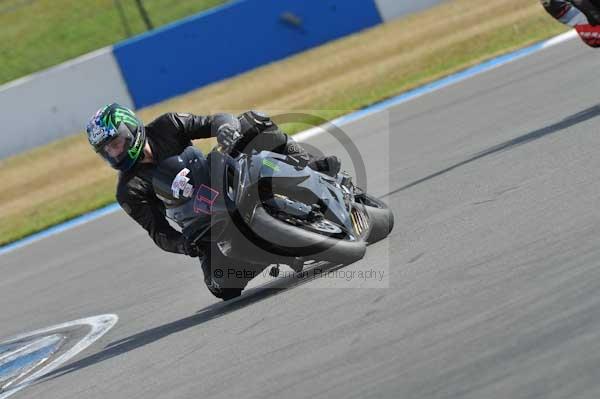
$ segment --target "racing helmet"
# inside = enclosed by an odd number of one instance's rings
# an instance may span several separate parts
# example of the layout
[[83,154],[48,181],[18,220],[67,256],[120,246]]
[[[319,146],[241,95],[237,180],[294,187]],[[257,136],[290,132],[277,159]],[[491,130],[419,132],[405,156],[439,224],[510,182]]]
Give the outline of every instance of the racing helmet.
[[146,136],[144,124],[141,121],[129,108],[114,103],[105,106],[98,110],[88,123],[86,128],[88,140],[96,152],[115,169],[122,171],[126,171],[132,168],[136,162],[142,160],[144,155],[143,150],[146,143]]

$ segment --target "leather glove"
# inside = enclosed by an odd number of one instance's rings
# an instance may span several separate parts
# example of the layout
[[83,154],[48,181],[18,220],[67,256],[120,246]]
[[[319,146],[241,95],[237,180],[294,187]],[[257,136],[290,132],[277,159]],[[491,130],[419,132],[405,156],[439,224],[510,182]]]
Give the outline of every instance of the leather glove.
[[228,152],[234,149],[237,143],[242,137],[241,133],[235,127],[228,123],[227,123],[220,126],[217,131],[217,141],[222,148],[227,152]]
[[202,253],[198,247],[183,237],[182,237],[178,246],[179,248],[179,252],[185,255],[192,257],[199,257]]

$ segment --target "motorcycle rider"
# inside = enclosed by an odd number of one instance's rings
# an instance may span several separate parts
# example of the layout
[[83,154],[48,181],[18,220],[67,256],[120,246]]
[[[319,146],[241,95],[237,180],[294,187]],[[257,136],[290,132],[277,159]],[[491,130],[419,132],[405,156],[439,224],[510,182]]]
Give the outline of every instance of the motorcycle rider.
[[540,0],[546,11],[556,19],[565,24],[575,28],[583,41],[591,47],[600,47],[600,0]]
[[241,289],[237,291],[220,287],[213,281],[211,274],[211,259],[223,255],[211,253],[210,248],[199,248],[191,244],[166,221],[164,204],[156,197],[152,183],[153,172],[160,161],[180,153],[192,144],[191,140],[216,137],[219,144],[225,148],[268,150],[292,156],[300,162],[320,172],[334,176],[340,171],[340,161],[334,156],[316,158],[309,154],[290,137],[283,133],[268,115],[253,111],[245,112],[237,117],[230,114],[219,114],[202,116],[185,113],[165,113],[145,126],[133,111],[114,102],[99,109],[89,121],[86,128],[88,140],[96,152],[115,169],[119,171],[116,199],[123,210],[147,231],[157,246],[166,251],[200,258],[206,285],[215,296],[226,299],[241,294]]

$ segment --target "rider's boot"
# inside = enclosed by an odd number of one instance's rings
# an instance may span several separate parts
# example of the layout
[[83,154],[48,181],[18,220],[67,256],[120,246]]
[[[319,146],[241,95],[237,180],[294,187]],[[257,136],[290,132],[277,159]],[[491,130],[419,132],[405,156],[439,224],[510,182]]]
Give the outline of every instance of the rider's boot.
[[203,255],[200,259],[202,269],[204,276],[204,281],[209,291],[216,297],[225,300],[225,301],[240,296],[243,290],[243,287],[223,287],[216,282],[213,278],[213,274],[223,273],[222,269],[213,268],[211,257],[210,255]]

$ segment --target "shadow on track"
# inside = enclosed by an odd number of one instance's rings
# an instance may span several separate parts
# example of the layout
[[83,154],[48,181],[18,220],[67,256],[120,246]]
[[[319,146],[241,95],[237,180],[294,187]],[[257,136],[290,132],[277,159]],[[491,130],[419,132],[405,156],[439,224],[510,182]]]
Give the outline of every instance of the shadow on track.
[[203,308],[191,316],[156,327],[141,332],[108,344],[103,350],[99,352],[62,367],[40,378],[37,383],[47,381],[94,365],[98,363],[124,354],[171,335],[202,324],[232,312],[246,307],[284,291],[307,283],[321,276],[324,271],[332,271],[344,267],[344,265],[329,264],[324,262],[317,262],[299,274],[278,279],[272,282],[244,291],[242,296],[226,302],[219,302]]
[[581,123],[600,115],[600,105],[596,105],[570,116],[566,117],[561,121],[510,140],[499,144],[481,152],[466,160],[453,165],[449,167],[420,179],[401,187],[379,197],[384,198],[405,190],[424,182],[449,172],[455,169],[485,157],[499,152],[508,150],[528,143],[558,132],[580,123]]

